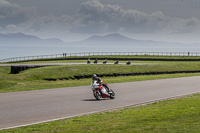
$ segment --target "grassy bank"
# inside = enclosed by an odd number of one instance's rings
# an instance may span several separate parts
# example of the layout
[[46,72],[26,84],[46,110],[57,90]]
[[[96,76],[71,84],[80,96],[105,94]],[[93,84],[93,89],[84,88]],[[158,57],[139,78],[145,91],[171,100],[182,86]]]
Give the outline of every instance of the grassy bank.
[[118,59],[123,58],[129,58],[127,59],[131,58],[135,58],[139,59],[137,58],[142,59],[142,58],[151,59],[200,59],[200,56],[186,56],[188,55],[184,56],[178,56],[180,55],[174,56],[167,56],[163,55],[165,56],[161,55],[160,56],[156,55],[108,55],[110,56],[104,55],[98,55],[94,56],[71,56],[66,58],[120,58]]
[[[73,56],[65,57],[53,58],[37,59],[29,60],[19,61],[11,62],[7,62],[8,64],[11,63],[37,63],[42,61],[43,62],[62,62],[60,63],[67,62],[86,62],[87,59],[94,58],[92,59],[101,58],[107,59],[112,62],[113,62],[112,58],[115,58],[115,62],[118,58],[121,61],[120,59],[125,59],[130,60],[128,59],[135,61],[134,59],[138,60],[142,60],[146,59],[148,60],[150,59],[155,60],[159,59],[170,60],[200,60],[200,56],[186,56],[188,55],[182,56],[178,56],[180,55],[174,56],[167,56],[159,55],[161,56],[155,55],[108,55],[110,56],[104,55],[96,55],[94,56]],[[101,62],[103,62],[102,60]],[[82,60],[79,60],[80,59]]]
[[76,65],[58,66],[54,66],[44,67],[28,70],[20,73],[20,74],[15,75],[13,76],[20,77],[25,80],[42,80],[45,78],[53,78],[72,77],[78,75],[91,75],[95,73],[98,74],[103,74],[122,73],[128,73],[133,72],[137,73],[144,72],[150,72],[175,71],[189,71],[200,70],[200,63],[192,62],[194,63],[188,62],[184,62],[180,63],[168,63],[160,65],[161,64],[157,65],[102,65],[104,64],[98,65]]
[[[48,133],[63,132],[112,132],[118,133],[125,132],[153,132],[151,133],[158,132],[162,133],[165,132],[176,132],[187,133],[199,132],[200,130],[199,123],[200,125],[200,93],[195,95],[177,99],[164,101],[145,106],[125,108],[114,111],[105,112],[96,114],[78,117],[46,123],[30,126],[7,130],[0,131],[0,133],[24,133],[28,132],[33,133],[40,133],[44,132]],[[200,62],[178,62],[138,61],[134,63],[154,63],[159,65],[128,66],[124,65],[82,65],[60,66],[55,66],[31,69],[22,72],[18,74],[10,74],[10,67],[0,67],[0,93],[4,92],[23,91],[46,89],[65,87],[89,85],[91,80],[92,79],[70,80],[45,81],[44,78],[53,78],[68,77],[80,74],[92,74],[111,73],[120,72],[124,73],[129,72],[139,72],[162,71],[198,70],[200,70]],[[174,74],[154,75],[110,77],[103,77],[104,82],[109,83],[113,83],[148,80],[195,76],[200,76],[200,73],[188,74]]]
[[[91,80],[92,79],[70,80],[47,81],[46,82],[45,78],[53,78],[72,77],[76,75],[87,74],[91,75],[95,73],[98,74],[116,73],[143,72],[176,71],[181,71],[188,70],[186,71],[195,70],[200,70],[200,62],[159,62],[159,65],[130,65],[132,66],[126,65],[86,65],[52,66],[39,68],[31,69],[21,72],[18,74],[10,74],[10,67],[0,67],[0,93],[5,92],[22,91],[42,89],[47,89],[65,87],[76,86],[89,85]],[[193,76],[200,75],[197,73],[195,74],[186,74],[164,75],[158,75],[140,76],[118,77],[111,77],[113,78],[104,77],[102,78],[105,82],[110,83],[122,82],[137,81],[145,80],[149,79],[170,78],[185,76]],[[154,63],[156,62],[151,62]]]
[[109,132],[117,133],[126,132],[139,132],[137,133],[143,132],[156,133],[154,132],[164,133],[162,132],[169,133],[175,132],[186,133],[195,133],[200,131],[199,121],[200,117],[200,94],[195,94],[197,95],[190,96],[183,98],[173,100],[169,100],[156,103],[150,105],[142,106],[131,108],[126,108],[115,111],[113,111],[84,116],[78,117],[46,123],[30,126],[7,130],[0,131],[2,133],[23,133],[27,132],[32,133],[39,133],[44,132],[48,133],[65,132],[77,132],[81,133],[90,132],[98,132],[96,133]]

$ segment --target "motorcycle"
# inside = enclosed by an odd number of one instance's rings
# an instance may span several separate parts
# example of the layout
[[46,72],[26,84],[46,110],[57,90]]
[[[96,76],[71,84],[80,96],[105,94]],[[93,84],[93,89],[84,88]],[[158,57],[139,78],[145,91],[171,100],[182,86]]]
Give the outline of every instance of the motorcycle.
[[98,84],[94,84],[92,89],[93,91],[94,96],[96,99],[97,100],[101,100],[105,98],[115,99],[113,98],[115,98],[115,94],[114,91],[108,88],[108,84],[101,84],[103,85]]

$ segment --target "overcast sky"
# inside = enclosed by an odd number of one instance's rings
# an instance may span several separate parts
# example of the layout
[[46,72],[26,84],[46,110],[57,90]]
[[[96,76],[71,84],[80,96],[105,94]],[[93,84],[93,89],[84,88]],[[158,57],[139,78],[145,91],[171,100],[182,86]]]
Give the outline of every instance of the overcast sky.
[[72,41],[81,40],[93,35],[105,35],[111,33],[119,33],[135,39],[150,40],[154,40],[184,42],[200,42],[200,0],[0,0],[0,33],[9,33],[20,32],[33,35],[36,35],[42,38],[59,38],[65,41]]

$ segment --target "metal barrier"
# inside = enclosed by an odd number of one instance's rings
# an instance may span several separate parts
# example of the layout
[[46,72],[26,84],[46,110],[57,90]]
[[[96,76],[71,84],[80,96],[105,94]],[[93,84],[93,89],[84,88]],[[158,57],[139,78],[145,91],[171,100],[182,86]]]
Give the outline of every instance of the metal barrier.
[[200,56],[200,52],[195,52],[197,53],[193,52],[84,52],[80,53],[65,53],[61,54],[47,55],[30,56],[19,57],[3,59],[4,60],[0,60],[0,62],[12,62],[21,61],[32,60],[54,58],[62,58],[76,56],[74,57],[79,56],[96,56],[100,55],[104,56],[115,55],[137,55],[135,56],[139,55],[143,55],[160,56]]

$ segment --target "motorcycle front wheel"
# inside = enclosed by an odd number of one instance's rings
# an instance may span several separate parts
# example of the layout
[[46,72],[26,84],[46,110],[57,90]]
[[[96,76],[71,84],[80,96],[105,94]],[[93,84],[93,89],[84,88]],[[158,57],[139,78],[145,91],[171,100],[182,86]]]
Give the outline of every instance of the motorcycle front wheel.
[[114,99],[115,98],[115,94],[113,90],[109,90],[113,93],[110,94],[110,99]]
[[96,99],[97,100],[101,100],[102,98],[100,93],[98,92],[94,92],[94,96]]

